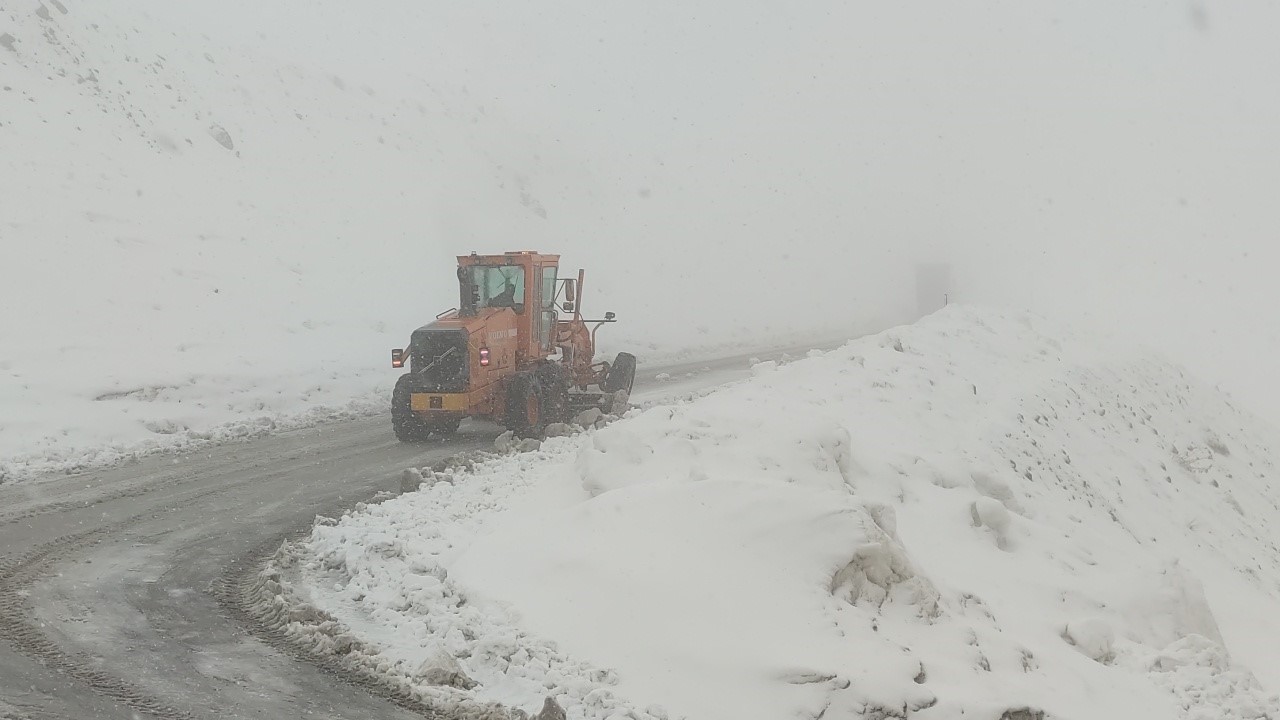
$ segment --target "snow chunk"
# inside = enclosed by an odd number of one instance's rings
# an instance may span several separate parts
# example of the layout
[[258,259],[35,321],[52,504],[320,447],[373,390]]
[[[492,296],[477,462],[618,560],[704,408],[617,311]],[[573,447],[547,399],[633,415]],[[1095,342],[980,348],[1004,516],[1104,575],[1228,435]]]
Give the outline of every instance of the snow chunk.
[[589,408],[579,413],[573,420],[573,424],[583,428],[587,428],[594,427],[596,423],[600,420],[604,413],[598,408]]
[[541,441],[535,438],[524,438],[515,444],[512,449],[520,453],[525,453],[534,452],[540,449],[542,445]]
[[1115,633],[1111,625],[1106,620],[1098,618],[1085,618],[1068,623],[1063,634],[1064,639],[1088,657],[1099,662],[1108,662],[1114,658]]
[[1200,636],[1222,646],[1224,641],[1215,616],[1206,597],[1203,584],[1181,563],[1175,562],[1164,567],[1147,583],[1133,588],[1123,599],[1130,635],[1141,642],[1154,647],[1163,647],[1193,635]]
[[992,498],[982,497],[974,501],[973,508],[975,519],[983,525],[994,531],[999,535],[1003,535],[1010,525],[1010,515],[1006,507],[1000,502]]
[[500,453],[505,453],[511,451],[517,442],[514,431],[508,430],[499,435],[494,441],[494,449]]
[[850,561],[834,575],[831,581],[832,593],[853,605],[879,612],[889,603],[900,603],[911,606],[919,617],[926,620],[935,619],[940,613],[938,591],[925,579],[917,575],[905,551],[878,523],[867,529],[870,541],[858,547]]
[[545,430],[545,436],[548,438],[570,436],[574,430],[573,426],[567,423],[550,423]]
[[423,480],[423,474],[418,468],[407,468],[402,471],[401,482],[401,493],[417,491],[422,484]]
[[441,647],[435,646],[428,651],[427,656],[422,662],[414,673],[413,678],[431,686],[449,686],[466,690],[475,687],[476,683],[467,676],[455,657]]

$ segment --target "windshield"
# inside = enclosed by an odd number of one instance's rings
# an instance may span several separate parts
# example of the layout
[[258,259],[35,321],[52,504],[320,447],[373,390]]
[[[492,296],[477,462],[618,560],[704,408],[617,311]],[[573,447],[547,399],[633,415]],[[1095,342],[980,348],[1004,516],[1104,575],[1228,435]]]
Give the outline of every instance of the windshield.
[[477,289],[479,297],[477,307],[508,307],[515,308],[524,304],[525,276],[524,268],[519,266],[477,266],[472,268],[472,281]]

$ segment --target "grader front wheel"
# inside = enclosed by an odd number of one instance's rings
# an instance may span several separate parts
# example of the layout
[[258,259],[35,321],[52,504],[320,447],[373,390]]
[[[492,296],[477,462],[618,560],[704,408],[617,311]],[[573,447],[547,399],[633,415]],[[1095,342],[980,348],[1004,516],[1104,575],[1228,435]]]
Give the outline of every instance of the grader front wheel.
[[637,367],[637,360],[635,356],[629,353],[622,352],[617,355],[614,362],[610,367],[601,385],[602,389],[609,394],[624,389],[629,395],[632,390]]
[[461,423],[461,418],[455,418],[453,419],[433,421],[430,425],[431,433],[440,439],[445,439],[453,437],[457,433]]
[[428,437],[432,428],[428,423],[414,413],[411,407],[411,396],[415,380],[411,374],[404,374],[393,389],[391,411],[393,429],[398,440],[405,443],[413,443],[425,441]]
[[545,427],[543,400],[540,383],[534,375],[522,375],[512,379],[508,386],[507,407],[505,422],[506,427],[522,437],[534,437],[539,435]]

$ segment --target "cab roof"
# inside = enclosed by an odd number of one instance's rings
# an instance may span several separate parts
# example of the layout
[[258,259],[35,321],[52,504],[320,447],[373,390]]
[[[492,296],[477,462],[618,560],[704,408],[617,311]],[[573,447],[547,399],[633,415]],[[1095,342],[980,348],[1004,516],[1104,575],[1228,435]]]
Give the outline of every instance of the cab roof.
[[495,265],[558,264],[559,254],[546,254],[527,250],[525,251],[510,251],[500,254],[481,255],[474,253],[462,256],[457,256],[459,267],[482,265]]

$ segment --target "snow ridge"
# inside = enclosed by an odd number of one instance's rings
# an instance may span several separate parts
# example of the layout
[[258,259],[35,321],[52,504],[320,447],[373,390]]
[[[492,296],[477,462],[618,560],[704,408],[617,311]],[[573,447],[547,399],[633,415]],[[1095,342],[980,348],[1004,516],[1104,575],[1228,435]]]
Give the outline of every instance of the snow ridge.
[[1018,314],[954,306],[921,322],[792,362],[758,367],[752,379],[704,397],[634,412],[607,428],[547,441],[538,452],[487,459],[468,470],[434,474],[418,491],[322,524],[296,548],[296,563],[280,582],[366,643],[389,675],[420,686],[423,663],[439,667],[444,652],[475,685],[458,693],[531,712],[551,693],[572,718],[892,718],[1256,718],[1280,715],[1273,649],[1280,640],[1274,612],[1280,591],[1280,558],[1268,529],[1280,522],[1274,487],[1274,431],[1170,364]]

